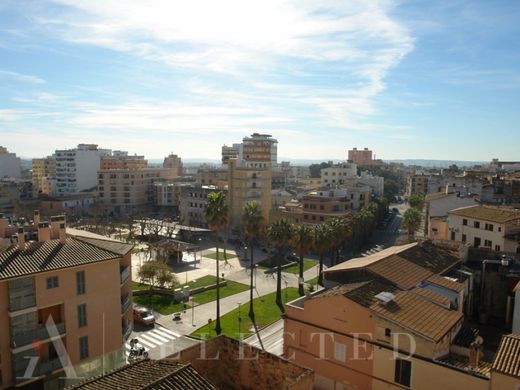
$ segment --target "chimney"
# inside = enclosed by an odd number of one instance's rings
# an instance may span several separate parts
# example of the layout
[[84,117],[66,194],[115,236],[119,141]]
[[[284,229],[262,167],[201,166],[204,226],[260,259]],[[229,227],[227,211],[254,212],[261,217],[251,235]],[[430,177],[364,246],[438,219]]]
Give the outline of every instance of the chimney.
[[38,241],[41,242],[49,241],[51,237],[51,233],[48,222],[43,222],[38,224]]
[[469,350],[469,364],[471,368],[478,368],[480,359],[480,355],[481,343],[478,342],[478,338],[473,342],[471,344]]
[[33,222],[35,227],[37,228],[40,222],[41,222],[40,217],[40,215],[39,210],[34,210]]
[[0,239],[5,237],[8,224],[8,220],[5,218],[3,214],[0,214]]
[[67,238],[66,234],[66,230],[65,223],[61,223],[59,226],[59,239],[61,244],[66,244],[66,238]]
[[51,219],[51,239],[58,239],[60,236],[59,229],[60,231],[60,225],[65,222],[65,217],[62,215],[58,216],[52,216]]
[[23,227],[19,227],[17,233],[17,238],[18,248],[21,250],[25,249],[25,233]]

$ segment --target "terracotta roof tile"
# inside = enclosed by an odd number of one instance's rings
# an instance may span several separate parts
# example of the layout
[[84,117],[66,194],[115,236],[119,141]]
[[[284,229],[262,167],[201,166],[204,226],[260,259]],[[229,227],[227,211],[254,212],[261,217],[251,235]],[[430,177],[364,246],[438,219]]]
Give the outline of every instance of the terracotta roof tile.
[[111,389],[159,390],[213,390],[218,389],[188,364],[183,364],[165,360],[151,360],[147,359],[133,363],[107,373],[103,376],[99,376],[70,387],[66,389],[101,390]]
[[368,266],[367,268],[370,272],[378,275],[394,284],[400,288],[407,290],[416,286],[424,280],[430,277],[432,273],[426,269],[406,260],[401,257],[396,255],[393,255],[380,261]]
[[493,362],[492,370],[515,377],[520,378],[520,335],[511,334],[503,336]]
[[449,308],[451,304],[451,300],[447,297],[443,295],[439,294],[427,289],[418,287],[413,289],[412,288],[411,292],[431,302],[436,303],[442,306],[447,307]]
[[460,208],[450,211],[449,214],[461,216],[476,219],[484,220],[492,222],[503,223],[511,221],[520,219],[520,211],[514,210],[514,209],[501,206],[488,206],[478,205],[476,206],[472,206]]
[[458,311],[446,309],[428,301],[410,292],[404,291],[396,292],[394,300],[385,304],[378,302],[373,303],[370,308],[380,316],[386,319],[396,323],[404,328],[433,340],[438,341],[458,323],[462,319],[463,315]]
[[120,255],[91,244],[69,237],[64,245],[58,240],[51,240],[43,242],[31,242],[22,250],[15,245],[0,253],[0,280],[54,270],[77,266],[108,260],[117,259]]
[[443,277],[439,275],[432,275],[431,277],[427,279],[427,282],[429,282],[448,289],[456,292],[460,292],[464,290],[465,286],[464,284],[456,281],[453,281],[445,277]]

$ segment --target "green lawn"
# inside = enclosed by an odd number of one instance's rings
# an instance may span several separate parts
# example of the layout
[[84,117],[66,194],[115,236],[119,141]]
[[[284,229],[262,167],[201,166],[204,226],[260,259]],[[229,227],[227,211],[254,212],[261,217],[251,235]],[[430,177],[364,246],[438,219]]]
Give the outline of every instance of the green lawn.
[[[164,315],[184,310],[184,304],[176,302],[170,295],[159,294],[143,295],[133,297],[134,302],[152,309]],[[226,286],[220,288],[220,294],[221,298],[227,297],[249,289],[249,286],[244,284],[228,280]],[[210,302],[216,300],[216,289],[212,289],[192,295],[192,296],[196,303],[198,305]],[[212,276],[205,276],[193,284],[188,283],[191,287],[200,283],[200,286],[208,285],[215,283],[216,278]],[[204,283],[198,281],[207,280]],[[185,307],[189,307],[188,303]]]
[[[318,264],[318,261],[312,259],[304,258],[304,272],[309,269]],[[282,269],[282,272],[297,274],[299,273],[299,264],[295,264],[291,266],[284,269]]]
[[[272,268],[277,267],[278,263],[276,256],[272,256],[274,257],[269,257],[264,260],[258,262],[258,267],[261,268],[269,269]],[[282,265],[287,264],[288,262],[285,258],[282,262]]]
[[[202,256],[205,257],[210,258],[215,260],[217,257],[216,251],[211,253],[205,254]],[[229,253],[229,251],[226,255],[227,260],[229,260],[237,257],[238,256],[234,253]],[[220,261],[224,261],[225,258],[224,257],[223,251],[219,250],[219,259]]]
[[317,283],[318,278],[317,276],[309,280],[305,281],[305,283],[315,286]]
[[[267,325],[279,319],[282,314],[275,302],[276,292],[254,299],[254,306],[256,323],[259,328]],[[237,308],[221,317],[222,334],[226,335],[233,338],[238,338],[239,331],[238,326],[238,317],[239,309]],[[249,302],[244,302],[240,308],[240,315],[241,319],[240,332],[244,338],[254,333],[253,325],[248,316]],[[211,324],[206,325],[192,333],[191,335],[200,338],[211,338],[216,336],[215,327],[215,320]],[[291,301],[299,297],[297,288],[290,287],[282,290],[282,299],[285,304],[286,300],[286,289],[287,291],[287,301]]]
[[[190,289],[209,285],[217,283],[216,282],[216,277],[211,275],[207,275],[195,280],[191,281],[187,283]],[[150,286],[146,284],[133,281],[132,284],[132,290],[145,290],[149,289]],[[182,288],[186,283],[182,284],[178,287]]]

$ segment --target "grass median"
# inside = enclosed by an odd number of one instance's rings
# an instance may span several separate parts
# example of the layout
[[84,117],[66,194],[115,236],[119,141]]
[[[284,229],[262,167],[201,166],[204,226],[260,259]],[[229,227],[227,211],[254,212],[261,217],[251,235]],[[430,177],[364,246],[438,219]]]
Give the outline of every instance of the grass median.
[[[249,300],[237,308],[221,317],[222,334],[226,335],[233,338],[238,338],[240,333],[243,338],[247,337],[254,333],[253,324],[248,316],[249,306]],[[255,316],[255,321],[258,328],[266,326],[279,319],[282,313],[276,304],[276,292],[263,296],[253,300]],[[191,334],[192,336],[205,339],[216,337],[215,326],[215,320],[213,322],[202,327]],[[297,288],[290,287],[282,290],[282,299],[283,303],[294,300],[299,297]],[[241,320],[239,326],[239,311]]]

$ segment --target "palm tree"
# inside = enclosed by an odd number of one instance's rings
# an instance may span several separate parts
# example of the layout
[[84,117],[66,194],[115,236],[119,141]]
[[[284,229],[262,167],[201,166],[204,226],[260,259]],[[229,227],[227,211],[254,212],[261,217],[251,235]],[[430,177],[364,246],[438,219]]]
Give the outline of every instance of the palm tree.
[[343,245],[350,233],[350,227],[349,222],[346,217],[342,217],[338,216],[333,218],[329,221],[327,223],[330,229],[331,240],[332,254],[333,252],[332,261],[333,265],[339,263],[339,251]]
[[283,312],[284,310],[281,294],[281,271],[282,261],[289,246],[292,240],[294,232],[294,226],[287,220],[283,218],[270,224],[267,229],[267,235],[268,239],[277,249],[277,280],[276,303]]
[[245,204],[242,217],[242,222],[246,236],[249,242],[250,250],[250,299],[249,316],[252,322],[254,322],[253,291],[254,264],[253,257],[253,250],[254,238],[258,236],[264,222],[259,203],[256,201],[252,201]]
[[417,209],[412,207],[407,210],[406,211],[403,215],[403,226],[408,229],[408,233],[411,237],[413,235],[415,231],[419,228],[420,224],[421,224],[422,216],[421,212]]
[[228,206],[224,194],[221,192],[211,192],[208,196],[208,202],[204,208],[204,214],[209,227],[215,231],[216,259],[216,322],[215,331],[219,336],[222,330],[220,320],[220,298],[219,275],[219,231],[227,225],[228,219]]
[[315,247],[319,254],[319,267],[318,284],[323,286],[323,268],[324,254],[330,249],[332,240],[332,233],[329,224],[320,224],[318,225],[314,225],[313,229],[314,231],[314,243]]
[[307,225],[301,224],[296,226],[294,237],[294,245],[296,252],[299,256],[299,293],[302,297],[305,294],[304,289],[303,273],[304,271],[304,255],[310,251],[314,244],[314,235],[312,229]]

